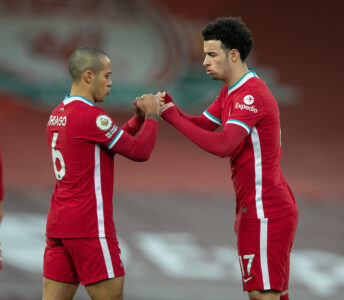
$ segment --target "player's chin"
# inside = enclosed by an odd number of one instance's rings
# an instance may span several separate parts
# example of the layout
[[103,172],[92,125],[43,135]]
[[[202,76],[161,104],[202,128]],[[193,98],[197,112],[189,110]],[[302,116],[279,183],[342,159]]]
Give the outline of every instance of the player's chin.
[[216,74],[212,73],[210,73],[209,76],[210,76],[212,80],[217,80],[218,79]]

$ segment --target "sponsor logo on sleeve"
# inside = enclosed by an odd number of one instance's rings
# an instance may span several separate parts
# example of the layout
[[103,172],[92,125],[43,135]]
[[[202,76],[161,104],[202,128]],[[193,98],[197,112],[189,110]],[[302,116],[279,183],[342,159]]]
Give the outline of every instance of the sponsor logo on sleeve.
[[66,126],[67,121],[67,117],[65,116],[59,116],[51,115],[50,117],[47,125],[50,126]]
[[119,128],[115,125],[105,134],[108,139],[110,139],[117,130]]
[[236,103],[235,108],[236,109],[244,110],[243,109],[256,113],[259,111],[254,107],[256,106],[250,106],[243,104]]
[[243,102],[248,105],[252,105],[254,101],[254,97],[251,95],[247,95],[243,98]]
[[112,126],[112,122],[111,118],[106,115],[99,115],[96,120],[96,124],[99,129],[105,131],[109,130],[111,127]]
[[234,109],[247,110],[251,112],[256,113],[258,112],[258,109],[253,105],[252,105],[254,102],[254,97],[251,95],[246,95],[243,99],[244,104],[241,104],[237,102],[234,107]]

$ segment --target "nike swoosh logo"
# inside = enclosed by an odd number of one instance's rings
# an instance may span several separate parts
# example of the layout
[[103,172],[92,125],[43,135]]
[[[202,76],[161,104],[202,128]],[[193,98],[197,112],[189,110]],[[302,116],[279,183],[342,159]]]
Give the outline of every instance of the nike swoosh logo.
[[249,280],[253,278],[252,276],[246,279],[243,279],[243,280],[245,283],[249,281]]

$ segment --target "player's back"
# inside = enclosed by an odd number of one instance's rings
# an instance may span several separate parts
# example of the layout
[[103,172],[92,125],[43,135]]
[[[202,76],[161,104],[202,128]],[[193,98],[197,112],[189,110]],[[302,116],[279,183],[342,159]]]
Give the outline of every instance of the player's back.
[[95,115],[104,113],[103,110],[84,100],[82,101],[63,102],[53,110],[48,122],[46,132],[47,139],[51,152],[56,183],[47,222],[47,235],[53,237],[95,237],[100,235],[98,230],[99,208],[103,210],[99,213],[105,216],[105,231],[114,235],[114,227],[112,217],[113,169],[113,154],[93,141],[89,128],[89,123],[93,121]]

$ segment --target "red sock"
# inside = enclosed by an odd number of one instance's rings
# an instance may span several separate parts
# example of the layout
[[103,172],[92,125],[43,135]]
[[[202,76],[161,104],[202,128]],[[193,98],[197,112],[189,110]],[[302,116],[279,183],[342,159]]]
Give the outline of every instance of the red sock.
[[290,300],[289,297],[288,293],[282,296],[280,296],[280,300]]

